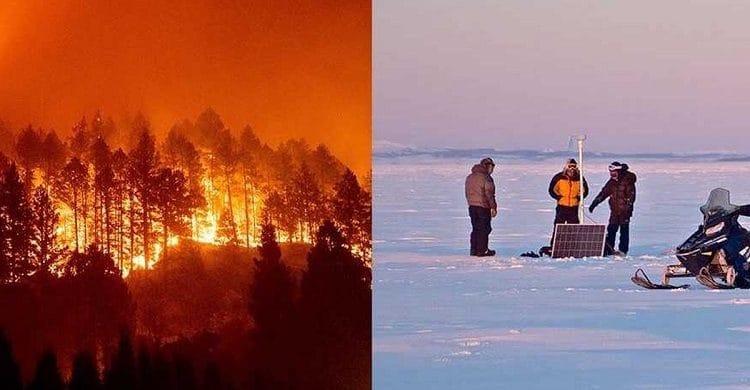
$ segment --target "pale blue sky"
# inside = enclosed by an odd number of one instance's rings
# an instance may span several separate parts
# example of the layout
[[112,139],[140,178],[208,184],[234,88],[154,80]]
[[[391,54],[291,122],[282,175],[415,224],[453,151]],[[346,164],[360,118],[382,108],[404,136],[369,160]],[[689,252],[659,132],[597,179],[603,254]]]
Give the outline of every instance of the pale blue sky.
[[374,139],[419,146],[446,147],[494,147],[500,149],[566,149],[568,136],[586,129],[590,149],[627,152],[692,151],[723,151],[750,152],[750,50],[750,1],[410,1],[383,0],[374,2],[373,67]]

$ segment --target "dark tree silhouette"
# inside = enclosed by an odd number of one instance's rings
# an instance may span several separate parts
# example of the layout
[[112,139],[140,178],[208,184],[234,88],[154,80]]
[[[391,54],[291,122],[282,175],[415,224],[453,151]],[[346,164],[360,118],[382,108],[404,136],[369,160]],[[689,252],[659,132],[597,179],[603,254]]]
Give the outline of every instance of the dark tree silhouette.
[[295,281],[289,269],[281,260],[281,252],[275,238],[275,228],[267,219],[262,226],[261,240],[262,244],[260,248],[261,257],[254,261],[254,276],[248,293],[248,309],[255,326],[254,341],[259,359],[255,364],[261,368],[264,377],[282,377],[294,352],[290,338],[294,309]]
[[371,198],[368,193],[363,191],[359,184],[355,175],[351,170],[347,169],[340,181],[335,185],[335,196],[331,199],[334,221],[343,232],[348,241],[352,244],[357,244],[361,250],[368,252],[371,246],[370,221],[370,206]]
[[344,173],[346,168],[330,151],[324,144],[319,144],[312,153],[311,158],[310,167],[315,177],[319,178],[320,182],[322,188],[333,189],[334,185],[338,182]]
[[42,176],[47,190],[49,191],[50,186],[55,182],[57,177],[65,163],[66,159],[66,147],[54,131],[50,131],[45,137],[41,147],[42,152],[41,161]]
[[311,237],[321,220],[324,218],[323,195],[317,180],[308,167],[307,163],[302,163],[299,170],[292,178],[291,183],[286,187],[288,190],[289,208],[288,212],[298,220],[298,229],[301,238],[306,233]]
[[219,133],[226,127],[220,117],[210,106],[198,116],[195,123],[195,134],[192,141],[208,149],[212,149],[214,146],[214,141],[218,139]]
[[148,269],[151,258],[151,215],[155,208],[154,201],[155,194],[157,169],[159,164],[159,156],[155,148],[155,141],[148,128],[141,128],[139,141],[135,149],[130,152],[130,177],[134,192],[139,204],[139,217],[138,226],[142,236],[144,259],[146,269]]
[[109,142],[113,142],[113,138],[116,134],[116,126],[113,119],[109,116],[106,118],[104,118],[100,110],[97,110],[92,120],[91,125],[91,129],[92,137],[97,138],[103,138]]
[[224,209],[221,214],[219,221],[217,232],[217,239],[219,243],[226,245],[237,245],[238,243],[237,228],[233,218],[229,210],[228,209]]
[[152,368],[153,381],[151,387],[144,386],[144,390],[153,390],[170,389],[174,388],[173,379],[173,374],[171,368],[171,363],[160,348],[156,348],[153,359]]
[[195,198],[189,190],[187,180],[181,171],[173,170],[169,168],[161,168],[155,178],[154,199],[154,204],[159,214],[162,226],[163,244],[162,242],[163,253],[165,256],[168,246],[168,241],[170,232],[183,237],[190,235],[190,218],[195,208],[199,206],[200,200]]
[[61,281],[64,287],[61,298],[61,302],[74,302],[68,305],[68,311],[75,315],[75,327],[68,330],[74,339],[75,344],[86,350],[94,351],[100,349],[108,356],[118,335],[118,329],[124,326],[128,326],[132,323],[133,311],[132,299],[128,288],[111,256],[100,251],[95,245],[90,245],[85,253],[73,252],[63,268],[63,277]]
[[0,328],[0,388],[10,390],[21,390],[23,387],[22,379],[18,365],[14,357],[12,347],[9,340],[6,336],[4,331]]
[[[186,176],[190,195],[194,200],[197,207],[201,207],[205,206],[206,202],[203,192],[203,187],[201,182],[204,171],[200,158],[200,154],[193,144],[188,139],[185,134],[189,134],[193,126],[189,121],[185,120],[171,129],[164,143],[164,148],[165,164],[169,167],[174,167],[182,171]],[[197,209],[194,209],[191,216],[192,224],[193,238],[197,237],[199,227],[197,219]]]
[[[284,198],[278,191],[272,190],[266,198],[264,206],[264,213],[263,220],[269,220],[274,226],[278,226],[281,224],[282,216],[285,212],[286,206]],[[276,239],[279,240],[278,231],[276,234]]]
[[58,223],[58,215],[47,192],[43,186],[39,186],[35,191],[32,201],[32,221],[33,225],[32,234],[32,240],[34,244],[32,251],[32,257],[36,272],[48,274],[52,274],[53,271],[52,266],[61,259],[64,249],[58,244],[56,231]]
[[87,352],[79,352],[76,355],[74,360],[71,379],[69,385],[69,390],[102,390],[103,388],[97,367],[93,355]]
[[[115,245],[117,249],[118,267],[122,270],[124,267],[124,260],[126,255],[126,241],[133,245],[134,229],[130,228],[132,224],[133,209],[128,210],[126,207],[126,201],[134,202],[134,194],[132,189],[129,185],[128,175],[129,171],[129,160],[123,149],[119,148],[112,154],[112,170],[113,174],[112,187],[112,193],[114,216],[110,221],[111,229],[115,235]],[[128,230],[131,234],[126,237],[126,217],[128,217],[129,226]],[[127,254],[131,254],[131,267],[132,265],[132,255],[133,251],[131,247]]]
[[127,332],[122,332],[118,348],[105,375],[105,385],[108,390],[126,390],[135,389],[137,385],[137,374],[134,351],[130,336]]
[[85,156],[88,152],[91,141],[91,135],[88,130],[88,124],[84,115],[79,122],[75,124],[72,130],[72,135],[69,139],[70,150],[73,156],[83,160]]
[[154,375],[153,363],[150,352],[147,345],[142,344],[139,349],[137,357],[138,383],[138,389],[155,389],[155,381],[156,379]]
[[[73,157],[64,168],[55,185],[55,192],[59,198],[72,209],[74,217],[74,221],[75,251],[78,252],[80,248],[80,225],[85,225],[85,195],[88,191],[89,187],[89,179],[87,167],[83,164],[79,158]],[[85,227],[84,229],[84,238],[85,236]]]
[[29,125],[20,132],[15,149],[18,159],[19,165],[23,168],[24,174],[24,182],[30,190],[34,177],[34,169],[41,165],[42,157],[42,137],[39,131],[35,130]]
[[234,221],[233,199],[231,190],[232,186],[232,177],[233,177],[240,158],[236,143],[236,141],[228,128],[219,132],[217,139],[215,140],[214,155],[220,167],[224,177],[226,191],[225,206],[228,211],[228,215],[232,218],[232,224],[236,225]]
[[87,247],[86,252],[78,252],[72,253],[68,261],[63,268],[64,276],[81,276],[85,275],[96,276],[120,276],[120,272],[115,265],[111,256],[104,253],[94,245]]
[[113,180],[114,173],[112,167],[112,152],[102,136],[97,136],[94,140],[90,147],[89,155],[94,169],[94,180],[93,184],[94,200],[94,242],[98,245],[103,245],[109,253],[109,241],[110,237],[109,220],[111,211]]
[[[251,241],[250,237],[252,232],[252,238],[257,239],[256,227],[257,223],[256,212],[256,188],[258,187],[260,179],[258,164],[261,160],[263,151],[261,142],[250,126],[246,126],[241,133],[239,143],[239,160],[241,168],[243,188],[243,200],[245,223],[245,238],[246,246],[250,247]],[[252,223],[250,220],[250,214],[252,214]],[[250,200],[248,205],[248,194]]]
[[175,389],[193,390],[197,389],[197,384],[195,372],[195,368],[189,357],[179,354],[173,358],[174,365],[175,381]]
[[34,270],[30,260],[32,249],[32,212],[24,185],[21,181],[15,164],[12,163],[3,170],[0,188],[0,264],[6,264],[0,267],[0,279],[8,281],[17,281]]
[[48,349],[41,357],[38,363],[35,376],[27,389],[31,390],[63,390],[65,387],[57,365],[57,360],[54,352]]
[[315,356],[315,359],[305,360],[301,363],[302,371],[298,377],[308,386],[333,389],[347,389],[354,388],[365,389],[370,387],[371,335],[371,271],[363,260],[352,254],[345,239],[332,222],[326,221],[319,229],[315,245],[308,254],[308,268],[304,274],[301,285],[300,312],[301,318],[300,323],[305,324],[301,330],[303,346],[299,356]]

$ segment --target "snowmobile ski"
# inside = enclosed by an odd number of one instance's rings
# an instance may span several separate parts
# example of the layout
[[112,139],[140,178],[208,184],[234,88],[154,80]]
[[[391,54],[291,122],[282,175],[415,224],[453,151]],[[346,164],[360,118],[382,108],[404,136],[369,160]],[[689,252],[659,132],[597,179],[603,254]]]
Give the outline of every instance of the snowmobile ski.
[[707,267],[703,267],[700,271],[699,275],[696,276],[696,280],[701,284],[706,287],[710,289],[734,289],[735,287],[731,285],[722,283],[715,280],[709,271]]
[[689,284],[679,285],[679,286],[668,284],[656,284],[650,281],[650,280],[643,270],[640,268],[636,270],[636,271],[633,277],[631,277],[631,281],[637,285],[646,289],[684,289],[689,288]]

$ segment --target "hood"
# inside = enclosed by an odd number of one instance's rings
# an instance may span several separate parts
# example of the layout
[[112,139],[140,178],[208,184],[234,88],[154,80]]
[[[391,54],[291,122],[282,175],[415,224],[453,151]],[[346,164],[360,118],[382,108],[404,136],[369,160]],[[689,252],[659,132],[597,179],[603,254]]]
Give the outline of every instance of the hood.
[[621,171],[620,176],[621,174],[621,180],[626,181],[633,183],[636,183],[637,179],[635,174],[627,170],[623,170],[625,171]]
[[480,164],[476,164],[472,167],[471,172],[472,173],[478,173],[487,174],[488,172],[488,171],[486,167]]

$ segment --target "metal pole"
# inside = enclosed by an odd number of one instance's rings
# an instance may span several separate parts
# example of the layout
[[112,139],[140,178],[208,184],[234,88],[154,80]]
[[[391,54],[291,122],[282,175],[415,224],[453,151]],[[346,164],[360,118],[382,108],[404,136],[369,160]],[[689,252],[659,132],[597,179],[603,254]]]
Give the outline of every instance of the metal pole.
[[584,199],[583,164],[583,142],[587,137],[584,135],[578,135],[577,138],[578,151],[579,163],[579,192],[580,198],[578,214],[579,219],[579,223],[583,224],[584,220]]

